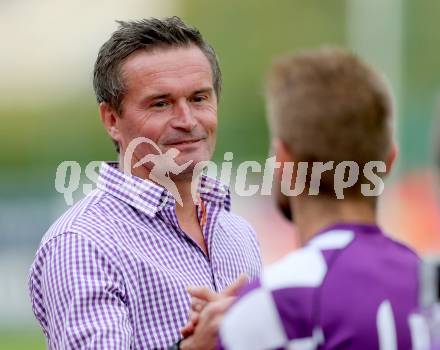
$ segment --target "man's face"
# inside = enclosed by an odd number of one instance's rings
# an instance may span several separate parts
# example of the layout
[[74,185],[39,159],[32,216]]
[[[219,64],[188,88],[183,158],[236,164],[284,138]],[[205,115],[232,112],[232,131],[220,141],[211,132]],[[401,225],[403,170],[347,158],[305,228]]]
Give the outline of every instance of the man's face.
[[[175,159],[176,163],[180,165],[192,160],[190,171],[197,162],[211,159],[215,146],[217,123],[217,99],[213,86],[211,67],[209,61],[200,49],[194,46],[179,48],[165,48],[147,52],[140,50],[130,55],[122,65],[121,70],[126,89],[122,102],[122,113],[116,121],[116,126],[118,130],[118,140],[123,155],[131,140],[137,137],[145,137],[155,142],[164,154],[171,148],[176,148],[181,152]],[[149,144],[141,144],[136,148],[133,158],[140,159],[147,154],[151,153],[158,154]],[[151,163],[144,166],[151,167]]]

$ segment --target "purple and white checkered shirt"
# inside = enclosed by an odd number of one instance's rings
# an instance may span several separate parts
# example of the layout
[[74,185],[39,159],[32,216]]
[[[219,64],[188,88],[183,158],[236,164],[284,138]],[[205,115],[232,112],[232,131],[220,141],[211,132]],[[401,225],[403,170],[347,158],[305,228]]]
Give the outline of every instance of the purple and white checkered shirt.
[[[186,323],[191,299],[186,290],[188,285],[207,286],[213,290],[220,291],[233,282],[241,273],[246,273],[252,280],[260,274],[261,265],[259,247],[253,230],[247,222],[230,212],[230,197],[227,188],[215,180],[207,177],[202,177],[199,186],[199,193],[205,207],[206,219],[203,231],[208,252],[207,257],[199,246],[181,230],[175,212],[175,200],[165,189],[151,182],[120,172],[115,164],[102,163],[97,188],[58,219],[44,236],[31,269],[29,285],[33,312],[43,328],[50,349],[163,349],[180,339],[179,329]],[[197,205],[198,216],[201,221],[203,210]]]

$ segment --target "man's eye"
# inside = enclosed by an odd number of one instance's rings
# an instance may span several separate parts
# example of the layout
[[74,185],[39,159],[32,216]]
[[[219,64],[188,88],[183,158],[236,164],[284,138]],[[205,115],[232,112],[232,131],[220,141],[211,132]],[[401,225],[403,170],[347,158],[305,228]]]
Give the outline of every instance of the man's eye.
[[153,102],[152,107],[162,108],[168,106],[168,102],[166,101],[159,101],[154,103]]
[[202,102],[206,100],[207,100],[207,96],[203,95],[196,95],[198,96],[194,96],[192,100],[195,102]]

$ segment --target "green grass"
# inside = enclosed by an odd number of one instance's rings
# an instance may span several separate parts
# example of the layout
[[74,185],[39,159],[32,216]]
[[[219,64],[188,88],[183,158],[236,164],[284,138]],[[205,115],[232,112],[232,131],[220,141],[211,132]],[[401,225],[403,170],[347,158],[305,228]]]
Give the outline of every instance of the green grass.
[[2,329],[0,331],[0,349],[17,350],[41,350],[46,349],[45,339],[43,334],[41,330],[33,328],[29,329],[14,329],[10,330]]

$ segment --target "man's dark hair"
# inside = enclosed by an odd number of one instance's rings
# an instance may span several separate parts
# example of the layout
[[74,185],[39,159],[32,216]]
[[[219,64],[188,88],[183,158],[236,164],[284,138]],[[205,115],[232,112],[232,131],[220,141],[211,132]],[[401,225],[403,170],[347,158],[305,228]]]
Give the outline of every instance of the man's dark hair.
[[93,85],[98,103],[102,102],[106,102],[120,114],[122,111],[122,100],[125,92],[126,92],[121,73],[121,67],[123,62],[129,55],[138,50],[143,50],[150,51],[154,49],[160,48],[183,47],[193,45],[197,46],[204,54],[207,58],[211,66],[213,82],[213,86],[218,99],[221,91],[221,73],[218,59],[213,48],[204,40],[200,32],[195,28],[187,25],[177,16],[162,19],[152,18],[135,21],[117,21],[119,27],[103,45],[100,49],[95,63],[94,70]]

